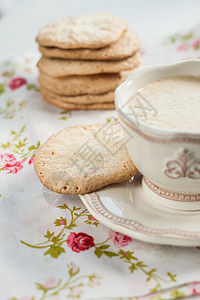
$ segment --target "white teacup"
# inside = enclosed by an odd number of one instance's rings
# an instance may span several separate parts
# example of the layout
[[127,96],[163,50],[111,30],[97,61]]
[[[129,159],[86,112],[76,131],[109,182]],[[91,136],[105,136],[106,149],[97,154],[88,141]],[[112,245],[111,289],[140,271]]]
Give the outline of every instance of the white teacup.
[[132,98],[137,92],[141,88],[148,84],[161,79],[174,76],[187,75],[200,76],[200,60],[187,60],[179,62],[163,65],[158,65],[141,68],[130,75],[127,80],[116,89],[115,96],[115,104],[126,139],[126,143],[128,151],[134,163],[143,176],[143,187],[150,197],[161,204],[172,208],[186,210],[196,210],[200,209],[200,128],[198,133],[189,132],[184,132],[173,130],[161,130],[158,128],[153,128],[147,125],[138,121],[137,117],[130,108],[130,102]]

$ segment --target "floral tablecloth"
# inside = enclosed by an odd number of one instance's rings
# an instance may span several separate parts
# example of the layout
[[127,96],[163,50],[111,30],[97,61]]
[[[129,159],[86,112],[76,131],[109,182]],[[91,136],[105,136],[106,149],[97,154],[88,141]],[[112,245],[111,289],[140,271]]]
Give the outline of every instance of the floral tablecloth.
[[[184,248],[146,244],[108,229],[98,222],[85,208],[78,196],[59,195],[45,189],[39,181],[34,171],[33,162],[35,153],[39,146],[51,135],[69,126],[80,124],[90,124],[100,122],[109,122],[117,117],[116,111],[64,111],[50,105],[43,101],[39,93],[36,63],[38,59],[38,54],[28,54],[23,57],[16,57],[0,64],[0,118],[1,122],[0,133],[0,218],[1,222],[0,231],[0,299],[24,300],[43,299],[57,300],[66,299],[92,299],[111,296],[117,299],[133,299],[137,295],[143,294],[188,281],[200,279],[200,250],[196,248]],[[168,62],[188,58],[200,58],[200,26],[191,31],[178,33],[159,41],[153,41],[148,45],[143,40],[141,52],[143,65]],[[166,296],[168,300],[176,295],[193,294],[200,292],[200,285],[194,284],[182,289],[178,288]],[[156,296],[152,299],[165,299]]]

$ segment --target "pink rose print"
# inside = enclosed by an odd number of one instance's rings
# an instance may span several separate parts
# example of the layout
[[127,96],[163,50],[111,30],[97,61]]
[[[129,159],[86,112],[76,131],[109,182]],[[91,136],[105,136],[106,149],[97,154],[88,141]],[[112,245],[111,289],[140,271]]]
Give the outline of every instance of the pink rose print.
[[75,265],[72,269],[71,273],[73,276],[77,274],[79,272],[79,268]]
[[81,232],[76,234],[75,232],[71,232],[69,236],[68,237],[67,241],[67,245],[75,252],[79,253],[80,251],[84,251],[89,249],[90,248],[94,246],[94,241],[93,237],[85,233]]
[[183,44],[182,44],[177,47],[177,51],[186,51],[187,49],[185,45]]
[[89,218],[89,220],[94,221],[98,221],[91,215]]
[[6,77],[10,75],[11,74],[7,71],[1,74],[3,75],[1,76]]
[[61,225],[65,225],[66,222],[64,220],[60,220],[59,223]]
[[191,45],[193,48],[194,49],[196,50],[199,49],[200,45],[200,39],[198,39],[194,41]]
[[72,289],[71,294],[72,297],[77,297],[78,299],[81,295],[83,291],[78,287],[76,287]]
[[132,238],[122,234],[122,233],[111,231],[109,233],[109,237],[113,242],[116,247],[118,247],[118,248],[127,246],[128,244],[132,242]]
[[12,79],[9,84],[10,85],[8,85],[11,90],[14,90],[26,84],[27,82],[24,78],[18,77],[19,78]]
[[8,114],[7,113],[7,118],[11,119],[12,117],[13,119],[14,113],[12,112]]
[[0,162],[3,164],[8,163],[12,163],[16,161],[16,159],[14,155],[13,154],[9,154],[8,153],[4,154],[1,154],[0,157]]
[[91,281],[92,286],[95,286],[100,285],[100,281],[96,278],[92,278]]
[[140,50],[140,55],[143,56],[147,53],[146,52],[142,50]]
[[189,292],[193,295],[199,294],[200,292],[200,283],[199,282],[196,282],[192,283],[189,287]]
[[2,169],[2,170],[7,171],[9,171],[6,173],[11,174],[9,173],[15,174],[23,168],[23,163],[26,161],[24,160],[20,161],[19,161],[8,163],[6,163]]
[[21,300],[32,300],[33,299],[32,296],[23,296],[23,297],[19,299]]
[[26,72],[31,73],[32,71],[33,70],[29,67],[28,66],[25,70]]
[[52,288],[56,286],[56,282],[55,278],[50,278],[45,282],[44,287],[47,289]]
[[31,157],[28,163],[29,163],[30,166],[32,164],[34,160],[34,157],[35,156]]

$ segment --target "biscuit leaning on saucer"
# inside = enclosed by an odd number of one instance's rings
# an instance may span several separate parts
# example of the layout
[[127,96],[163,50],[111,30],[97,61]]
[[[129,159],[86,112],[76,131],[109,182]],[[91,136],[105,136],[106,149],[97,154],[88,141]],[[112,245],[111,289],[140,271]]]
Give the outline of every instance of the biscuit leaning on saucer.
[[138,52],[136,54],[128,58],[122,60],[114,61],[95,61],[73,60],[66,60],[54,58],[49,58],[43,57],[39,60],[38,65],[39,70],[53,77],[61,77],[71,75],[85,75],[105,73],[116,73],[127,70],[130,70],[137,67],[140,63],[140,56]]
[[75,59],[82,60],[120,60],[128,57],[133,55],[139,51],[140,45],[138,36],[133,31],[127,30],[118,41],[112,44],[102,48],[96,49],[64,49],[53,47],[47,47],[39,45],[39,50],[43,56],[51,58]]
[[[85,194],[96,190],[104,186],[114,183],[119,183],[128,180],[138,172],[128,153],[124,141],[122,130],[119,125],[110,123],[111,124],[101,124],[82,126],[69,127],[62,131],[50,137],[39,149],[36,154],[34,161],[34,166],[36,173],[43,185],[52,190],[58,193],[69,194]],[[115,136],[106,141],[104,137],[104,126],[111,126]]]
[[41,45],[49,47],[56,47],[64,49],[91,48],[100,48],[111,44],[119,40],[122,35],[128,29],[127,23],[123,20],[115,16],[108,14],[99,13],[89,14],[69,17],[55,21],[48,25],[44,27],[39,31],[36,41]]

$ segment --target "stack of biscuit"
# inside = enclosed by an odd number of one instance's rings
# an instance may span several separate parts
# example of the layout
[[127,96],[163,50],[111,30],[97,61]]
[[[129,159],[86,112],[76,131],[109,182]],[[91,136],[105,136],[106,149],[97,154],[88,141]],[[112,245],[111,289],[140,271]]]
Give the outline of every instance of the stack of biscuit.
[[128,29],[126,22],[117,17],[107,14],[86,14],[86,15],[71,17],[55,21],[41,29],[38,34],[36,40],[39,45],[39,49],[42,55],[41,59],[38,63],[39,73],[40,91],[43,98],[48,102],[58,107],[69,110],[114,109],[114,91],[118,85],[122,83],[129,75],[132,71],[140,65],[139,42],[137,35]]

